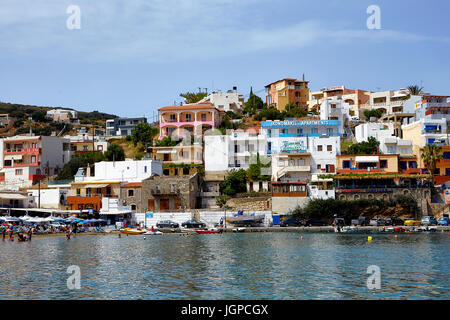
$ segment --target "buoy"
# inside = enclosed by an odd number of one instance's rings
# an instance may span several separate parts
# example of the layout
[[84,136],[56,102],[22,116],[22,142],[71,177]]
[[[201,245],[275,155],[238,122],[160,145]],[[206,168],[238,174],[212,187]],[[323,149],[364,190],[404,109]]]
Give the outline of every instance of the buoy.
[[369,243],[370,242],[371,242],[373,238],[370,236],[368,238]]
[[145,240],[146,238],[147,237],[142,238]]
[[396,238],[399,236],[395,235],[395,239]]
[[303,236],[302,235],[300,239],[303,240]]

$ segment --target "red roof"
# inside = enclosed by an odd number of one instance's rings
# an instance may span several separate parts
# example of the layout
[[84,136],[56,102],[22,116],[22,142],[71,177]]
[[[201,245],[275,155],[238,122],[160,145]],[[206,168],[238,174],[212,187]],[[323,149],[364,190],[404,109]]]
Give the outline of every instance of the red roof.
[[129,183],[123,186],[123,188],[141,187],[142,185],[142,183],[140,182],[132,182],[134,183]]
[[279,80],[271,83],[265,86],[266,87],[267,87],[275,83],[283,81],[291,81],[303,83],[309,83],[309,81],[297,80],[299,79],[291,78],[285,78],[280,80]]
[[216,108],[211,104],[207,102],[203,102],[201,103],[191,104],[187,104],[179,106],[169,106],[163,107],[158,109],[158,111],[175,110],[181,110],[200,109],[215,109],[219,111],[221,110],[217,108]]

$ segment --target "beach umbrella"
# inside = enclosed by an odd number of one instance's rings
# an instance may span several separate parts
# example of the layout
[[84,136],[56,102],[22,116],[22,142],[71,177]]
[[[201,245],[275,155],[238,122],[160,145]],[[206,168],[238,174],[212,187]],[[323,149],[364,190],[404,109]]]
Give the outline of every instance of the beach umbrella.
[[10,222],[16,222],[20,221],[20,219],[16,217],[5,217],[5,221]]
[[42,221],[47,222],[52,222],[56,220],[51,216],[48,217],[42,219],[44,220]]
[[35,223],[39,223],[44,222],[43,219],[44,218],[37,217],[33,217],[29,219],[28,218],[27,222]]
[[26,221],[30,219],[31,217],[32,219],[32,217],[28,215],[24,215],[26,216],[19,217],[22,221]]

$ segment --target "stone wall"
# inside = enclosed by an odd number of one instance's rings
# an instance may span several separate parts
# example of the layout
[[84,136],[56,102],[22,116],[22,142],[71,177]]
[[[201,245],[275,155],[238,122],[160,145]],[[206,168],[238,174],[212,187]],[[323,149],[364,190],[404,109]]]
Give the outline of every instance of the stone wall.
[[234,198],[230,198],[226,204],[234,209],[232,210],[243,210],[244,212],[249,211],[263,211],[271,209],[271,196],[261,196],[259,197],[245,197],[240,198],[238,197]]

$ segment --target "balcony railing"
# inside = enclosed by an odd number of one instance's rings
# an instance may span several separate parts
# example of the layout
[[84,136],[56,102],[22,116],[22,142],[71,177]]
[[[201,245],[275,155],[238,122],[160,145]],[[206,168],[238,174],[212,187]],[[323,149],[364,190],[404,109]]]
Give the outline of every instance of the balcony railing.
[[32,154],[41,153],[41,148],[16,148],[14,149],[6,149],[4,150],[4,154]]

